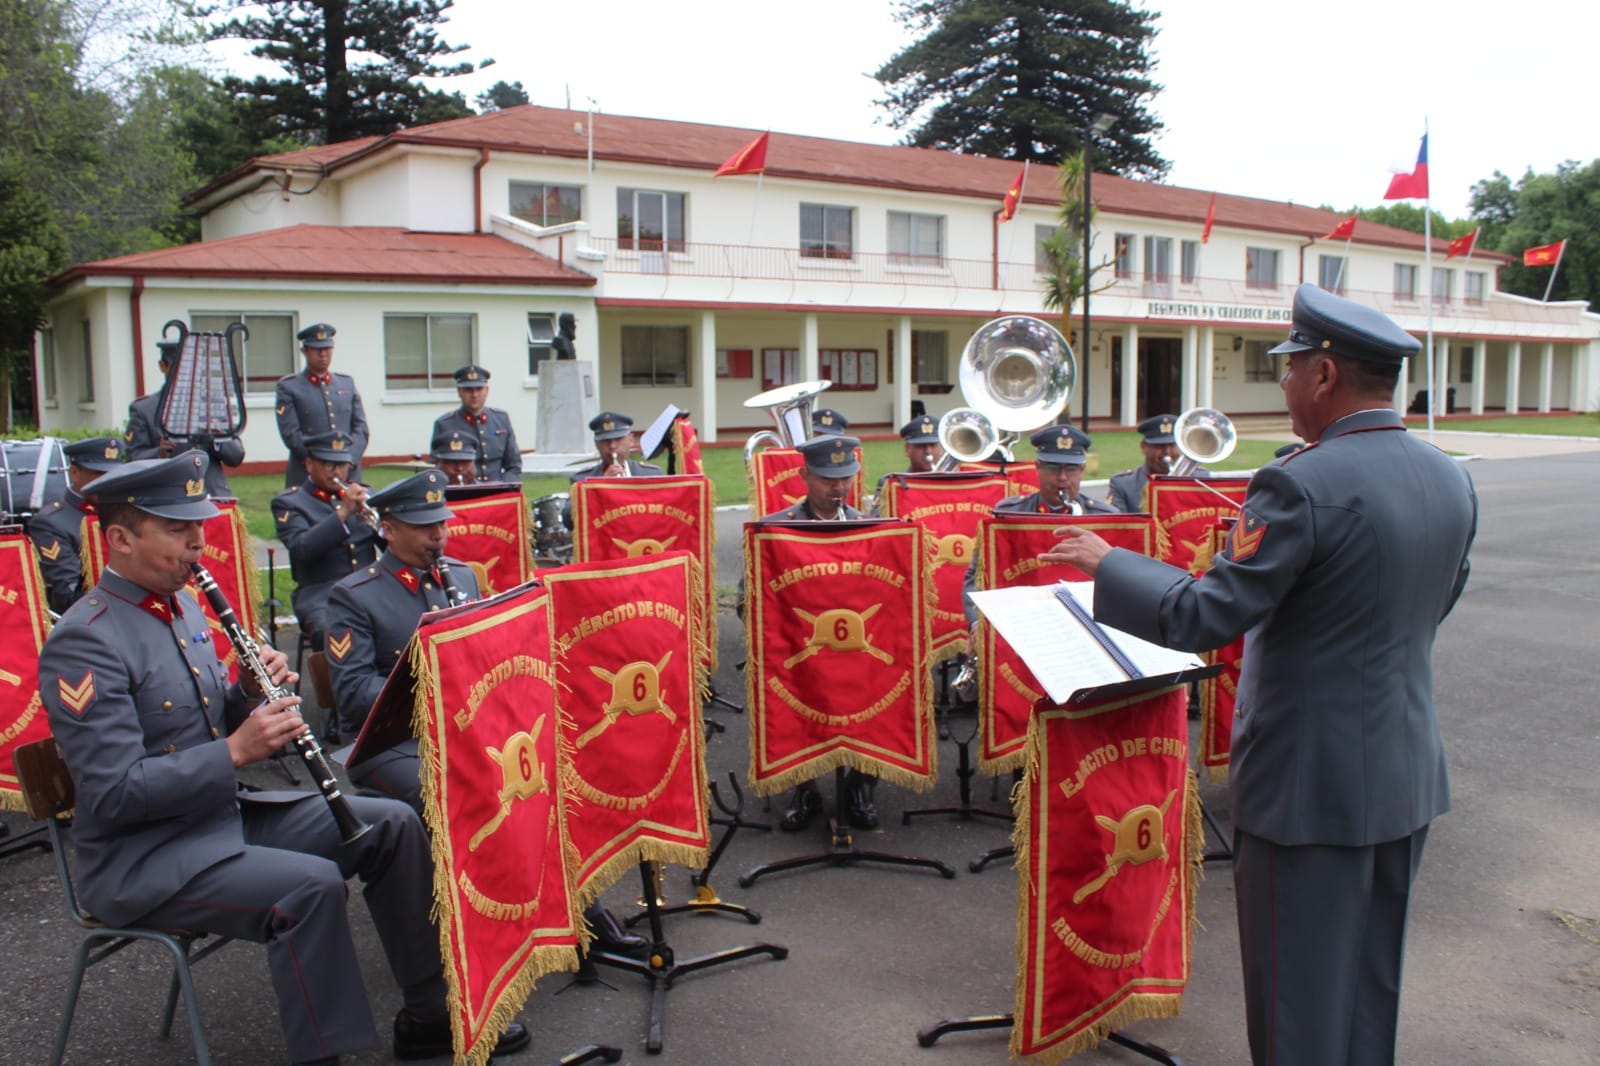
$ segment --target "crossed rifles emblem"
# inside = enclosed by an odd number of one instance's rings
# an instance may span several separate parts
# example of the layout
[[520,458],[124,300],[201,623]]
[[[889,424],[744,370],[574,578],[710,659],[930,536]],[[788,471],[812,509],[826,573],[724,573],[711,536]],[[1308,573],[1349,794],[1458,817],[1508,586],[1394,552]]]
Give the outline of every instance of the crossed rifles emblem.
[[675,535],[664,540],[649,538],[643,538],[630,542],[614,538],[610,538],[615,546],[624,551],[627,557],[631,558],[658,554],[668,551],[679,537]]
[[801,619],[812,624],[813,631],[804,648],[784,662],[783,667],[788,670],[825,649],[842,652],[864,652],[886,664],[892,664],[894,660],[890,654],[872,645],[866,631],[865,623],[883,606],[880,602],[859,613],[848,608],[833,608],[814,615],[798,607],[792,608]]
[[657,664],[639,661],[627,664],[619,672],[613,673],[595,665],[589,667],[592,673],[612,686],[611,698],[603,709],[601,719],[576,739],[574,747],[581,748],[611,727],[624,712],[631,717],[654,713],[660,714],[675,724],[678,716],[660,698],[660,674],[672,657],[672,651],[668,651]]
[[1073,903],[1078,904],[1102,887],[1126,865],[1139,865],[1168,858],[1164,830],[1164,815],[1177,794],[1174,789],[1158,807],[1150,804],[1136,805],[1119,820],[1096,814],[1095,819],[1100,826],[1113,834],[1114,842],[1112,851],[1105,856],[1106,869],[1074,893]]

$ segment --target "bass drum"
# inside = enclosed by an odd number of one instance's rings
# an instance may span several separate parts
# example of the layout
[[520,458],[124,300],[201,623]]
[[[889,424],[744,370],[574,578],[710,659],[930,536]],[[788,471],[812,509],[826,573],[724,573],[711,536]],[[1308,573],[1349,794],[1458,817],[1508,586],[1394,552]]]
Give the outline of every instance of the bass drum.
[[0,442],[0,511],[6,524],[21,523],[48,503],[65,497],[67,485],[67,466],[60,439],[46,437],[32,440],[11,440]]
[[565,565],[572,561],[573,546],[570,525],[570,496],[566,492],[536,498],[531,505],[534,529],[534,552],[536,565],[549,566]]

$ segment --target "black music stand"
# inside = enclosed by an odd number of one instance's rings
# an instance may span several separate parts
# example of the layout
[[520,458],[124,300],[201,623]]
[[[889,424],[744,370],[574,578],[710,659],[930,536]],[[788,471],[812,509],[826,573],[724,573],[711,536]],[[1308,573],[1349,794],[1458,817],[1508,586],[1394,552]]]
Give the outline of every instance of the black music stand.
[[[945,1020],[918,1031],[916,1038],[920,1047],[931,1047],[943,1036],[950,1033],[1009,1028],[1014,1024],[1014,1014],[1002,1014],[975,1016]],[[1105,1037],[1108,1041],[1129,1049],[1144,1057],[1169,1066],[1184,1066],[1183,1061],[1163,1048],[1119,1031],[1113,1031]]]
[[48,852],[52,851],[52,846],[46,834],[48,826],[41,823],[13,836],[10,826],[0,822],[0,858],[33,848]]
[[1204,824],[1217,838],[1220,850],[1203,852],[1202,863],[1223,862],[1233,862],[1234,854],[1229,838],[1223,831],[1217,820],[1202,797],[1199,802]]
[[581,1063],[600,1060],[610,1063],[619,1062],[622,1056],[622,1050],[613,1046],[590,1044],[581,1047],[555,1060],[556,1066],[574,1066]]
[[980,818],[989,818],[1014,824],[1015,818],[1012,812],[976,806],[972,803],[971,780],[978,773],[971,763],[971,745],[981,724],[975,716],[972,732],[964,738],[956,738],[951,734],[958,748],[958,762],[956,773],[959,784],[959,803],[949,806],[909,809],[902,812],[902,825],[910,825],[913,816],[946,814],[955,815],[965,820]]
[[863,851],[855,849],[851,834],[842,821],[846,789],[845,778],[846,770],[842,766],[835,769],[835,815],[828,820],[831,846],[828,851],[758,865],[739,877],[738,884],[747,889],[759,878],[767,874],[788,870],[820,866],[831,867],[852,867],[871,862],[934,869],[947,879],[955,878],[955,871],[940,861],[922,857],[904,856],[875,851]]
[[[690,877],[695,893],[694,899],[678,905],[667,905],[658,895],[655,900],[658,912],[663,916],[685,913],[703,914],[726,913],[743,917],[751,924],[760,924],[761,915],[748,907],[724,902],[710,884],[710,874],[739,828],[750,828],[771,832],[771,825],[747,821],[742,816],[745,802],[735,774],[730,771],[729,777],[736,801],[732,807],[725,803],[715,781],[710,782],[710,791],[714,803],[728,818],[711,818],[712,823],[726,826],[727,830],[712,851],[705,866]],[[648,902],[642,897],[638,904],[645,909],[625,919],[623,924],[630,928],[649,917]]]
[[649,1054],[659,1054],[663,1049],[662,1019],[666,994],[676,977],[747,958],[765,954],[780,961],[788,956],[788,947],[763,943],[715,952],[679,961],[665,939],[661,921],[662,910],[657,901],[654,862],[641,862],[639,866],[643,883],[643,896],[650,927],[650,943],[647,958],[642,960],[600,951],[591,952],[585,958],[577,979],[580,984],[594,980],[592,965],[605,965],[638,974],[648,981],[652,994],[646,1049]]

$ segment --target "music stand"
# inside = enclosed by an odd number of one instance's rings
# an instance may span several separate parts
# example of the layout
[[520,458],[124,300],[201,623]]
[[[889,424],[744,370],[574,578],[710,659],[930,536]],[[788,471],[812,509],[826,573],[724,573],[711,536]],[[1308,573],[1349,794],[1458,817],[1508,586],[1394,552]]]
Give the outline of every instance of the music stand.
[[49,826],[41,824],[14,835],[8,825],[0,822],[0,858],[32,848],[37,848],[48,853],[53,848],[45,834]]
[[[950,1033],[1009,1028],[1014,1024],[1014,1014],[983,1015],[944,1020],[918,1031],[917,1040],[920,1047],[932,1047],[941,1037]],[[1148,1059],[1171,1066],[1184,1066],[1183,1061],[1162,1047],[1124,1033],[1119,1030],[1107,1034],[1106,1040],[1126,1048]]]
[[866,862],[934,869],[947,879],[955,878],[955,871],[943,862],[927,858],[855,849],[849,829],[843,826],[840,814],[844,807],[846,787],[844,766],[835,769],[835,815],[827,821],[831,844],[829,851],[761,864],[741,875],[737,883],[747,889],[759,878],[769,873],[820,866],[833,867],[854,867]]
[[1202,863],[1223,862],[1232,862],[1235,856],[1228,837],[1222,830],[1220,825],[1203,798],[1199,798],[1200,808],[1204,824],[1218,839],[1220,850],[1203,852]]
[[788,956],[788,947],[765,943],[755,944],[696,956],[686,960],[677,960],[665,937],[661,921],[663,910],[656,899],[655,863],[647,861],[639,864],[643,887],[643,897],[650,928],[650,946],[645,960],[599,951],[591,952],[585,958],[586,963],[609,966],[637,974],[648,981],[652,995],[646,1047],[649,1054],[659,1054],[663,1049],[662,1020],[666,994],[677,977],[763,954],[781,961]]
[[972,803],[971,780],[978,773],[971,763],[970,747],[981,724],[975,718],[973,731],[964,738],[951,737],[958,746],[958,762],[956,773],[959,784],[959,800],[956,805],[948,806],[908,809],[902,813],[902,825],[910,825],[912,817],[923,815],[952,814],[966,820],[989,818],[1013,824],[1015,819],[1011,812],[976,806]]
[[[724,913],[737,915],[744,918],[751,924],[759,924],[762,919],[759,913],[748,907],[724,902],[710,884],[710,874],[739,828],[750,828],[771,832],[770,824],[745,821],[742,816],[745,803],[736,775],[730,771],[729,776],[736,802],[731,808],[723,799],[715,781],[710,782],[710,791],[714,803],[728,818],[712,818],[712,823],[726,826],[727,830],[710,854],[705,866],[690,877],[695,893],[694,899],[678,905],[667,905],[657,896],[655,900],[660,914],[664,916],[685,913],[703,914]],[[624,919],[624,925],[630,928],[649,917],[647,908]],[[640,906],[646,906],[646,900],[640,899]]]

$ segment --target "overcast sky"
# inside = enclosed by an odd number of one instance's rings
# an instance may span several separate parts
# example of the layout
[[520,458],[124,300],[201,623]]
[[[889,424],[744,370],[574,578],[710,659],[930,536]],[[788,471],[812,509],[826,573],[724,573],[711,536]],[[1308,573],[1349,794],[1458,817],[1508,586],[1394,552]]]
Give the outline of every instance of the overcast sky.
[[[1158,15],[1156,80],[1165,87],[1152,104],[1166,128],[1156,147],[1173,164],[1167,181],[1178,185],[1338,208],[1379,205],[1391,171],[1409,169],[1428,121],[1433,205],[1449,218],[1466,215],[1471,184],[1500,169],[1516,179],[1528,168],[1547,172],[1567,158],[1588,162],[1600,155],[1600,126],[1591,119],[1599,8],[1590,0],[1529,0],[1498,6],[1378,0],[1311,5],[1289,0],[1144,0]],[[587,0],[573,4],[514,4],[505,0],[457,0],[443,37],[472,46],[467,56],[498,61],[484,72],[444,83],[471,98],[496,80],[522,81],[535,104],[596,109],[614,113],[808,134],[863,142],[896,143],[903,134],[886,126],[873,72],[911,38],[894,20],[892,0],[821,0],[781,5],[765,0]]]

